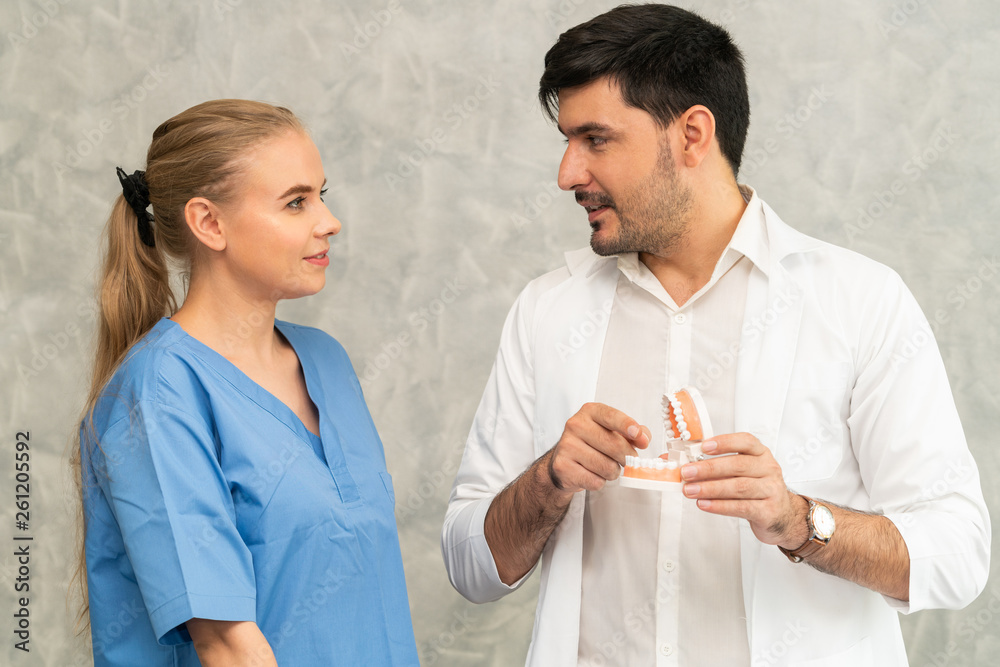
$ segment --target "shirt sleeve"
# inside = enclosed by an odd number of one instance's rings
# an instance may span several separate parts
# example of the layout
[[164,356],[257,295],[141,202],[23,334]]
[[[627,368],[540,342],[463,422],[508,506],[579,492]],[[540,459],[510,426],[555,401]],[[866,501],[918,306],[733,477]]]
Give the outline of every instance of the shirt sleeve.
[[461,464],[454,483],[442,530],[442,552],[451,583],[465,598],[477,603],[494,601],[518,588],[531,573],[530,571],[511,587],[502,582],[484,534],[484,521],[493,497],[532,464],[535,458],[533,432],[534,406],[534,386],[530,353],[530,327],[528,315],[533,308],[526,289],[513,306],[503,328],[498,354],[470,432]]
[[878,311],[871,310],[862,334],[860,370],[852,396],[848,424],[864,484],[870,495],[872,509],[885,515],[897,527],[906,544],[910,559],[909,602],[886,598],[887,602],[903,614],[930,608],[959,609],[969,604],[984,588],[989,570],[991,534],[977,466],[968,448],[943,363],[930,326],[912,295],[894,272],[877,294]]
[[149,400],[138,400],[128,415],[106,431],[94,453],[97,480],[117,520],[127,555],[158,641],[162,644],[178,644],[191,640],[183,623],[192,618],[232,621],[254,621],[256,617],[255,582],[251,556],[236,527],[233,498],[223,474],[209,420],[192,415],[174,406]]

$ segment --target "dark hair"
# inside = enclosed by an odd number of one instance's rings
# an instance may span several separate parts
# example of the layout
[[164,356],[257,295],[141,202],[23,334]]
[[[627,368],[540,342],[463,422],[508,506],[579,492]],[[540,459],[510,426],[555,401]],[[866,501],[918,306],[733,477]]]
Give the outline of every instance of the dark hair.
[[540,80],[539,99],[549,119],[557,120],[559,91],[564,88],[580,86],[607,75],[616,82],[627,105],[647,111],[663,128],[693,105],[705,105],[715,117],[717,141],[735,176],[739,170],[749,122],[750,111],[743,56],[726,30],[689,11],[668,5],[648,4],[620,6],[564,32],[545,56],[545,70]]

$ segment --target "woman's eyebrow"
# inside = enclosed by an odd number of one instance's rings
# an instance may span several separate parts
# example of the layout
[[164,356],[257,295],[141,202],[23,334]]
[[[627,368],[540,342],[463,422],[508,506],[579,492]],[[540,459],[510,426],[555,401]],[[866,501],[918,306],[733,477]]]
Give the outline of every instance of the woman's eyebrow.
[[[279,196],[277,199],[283,199],[295,194],[306,194],[314,191],[314,188],[310,185],[302,184],[298,184],[291,187]],[[324,179],[321,189],[326,185],[327,181]]]

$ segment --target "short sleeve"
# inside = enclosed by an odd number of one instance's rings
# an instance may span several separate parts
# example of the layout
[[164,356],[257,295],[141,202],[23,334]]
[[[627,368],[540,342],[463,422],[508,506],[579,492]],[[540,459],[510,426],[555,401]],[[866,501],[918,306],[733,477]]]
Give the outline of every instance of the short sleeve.
[[210,420],[157,401],[139,400],[126,416],[107,429],[93,453],[95,478],[107,500],[119,526],[132,573],[138,585],[156,637],[160,644],[177,644],[191,640],[183,623],[192,618],[234,621],[254,621],[256,616],[255,581],[251,556],[236,527],[233,497],[223,474]]

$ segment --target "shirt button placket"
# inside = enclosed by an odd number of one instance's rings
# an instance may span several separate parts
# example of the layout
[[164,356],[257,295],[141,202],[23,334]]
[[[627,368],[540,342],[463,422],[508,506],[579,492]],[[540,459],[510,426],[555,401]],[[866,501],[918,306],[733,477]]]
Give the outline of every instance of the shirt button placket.
[[[659,566],[663,574],[659,578],[660,584],[665,591],[670,591],[671,596],[676,595],[677,590],[676,577],[676,572],[677,566],[676,561],[670,558],[665,558],[659,562]],[[657,663],[658,667],[673,667],[677,665],[677,661],[675,644],[670,641],[662,641],[663,637],[661,636],[661,641],[658,645],[658,654]]]

